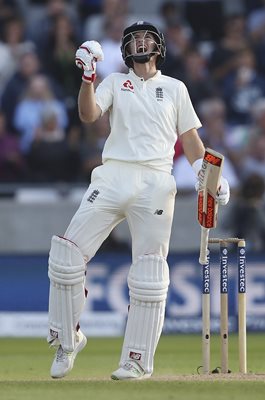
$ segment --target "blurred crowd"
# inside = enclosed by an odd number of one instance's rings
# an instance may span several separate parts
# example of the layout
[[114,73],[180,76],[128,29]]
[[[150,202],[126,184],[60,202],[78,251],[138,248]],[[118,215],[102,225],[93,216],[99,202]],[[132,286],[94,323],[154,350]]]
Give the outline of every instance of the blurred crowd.
[[[0,0],[0,182],[29,182],[33,183],[68,182],[89,182],[92,169],[101,163],[101,152],[109,131],[108,115],[88,127],[80,122],[77,110],[77,99],[82,73],[75,65],[74,57],[77,47],[85,40],[97,40],[101,43],[105,56],[105,61],[97,65],[97,84],[110,73],[127,70],[121,57],[120,44],[123,29],[139,19],[151,21],[164,32],[167,46],[166,61],[162,67],[162,73],[184,81],[187,86],[193,103],[203,125],[199,132],[205,144],[226,155],[226,170],[223,174],[229,179],[232,189],[236,191],[244,180],[257,175],[265,182],[265,1],[245,0],[230,2],[235,7],[227,7],[227,2],[215,0],[209,1],[161,1],[156,11],[145,14],[132,12],[130,0],[81,0],[77,1],[55,0]],[[181,147],[177,142],[174,163],[174,173],[180,190],[194,190],[194,176],[183,155]]]

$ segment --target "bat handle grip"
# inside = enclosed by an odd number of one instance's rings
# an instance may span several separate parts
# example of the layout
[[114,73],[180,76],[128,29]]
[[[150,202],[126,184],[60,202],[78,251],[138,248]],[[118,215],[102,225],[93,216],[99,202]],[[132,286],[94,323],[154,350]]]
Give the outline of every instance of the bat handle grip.
[[199,263],[202,265],[208,264],[207,263],[208,243],[209,235],[209,229],[204,227],[201,227],[201,239],[200,248]]

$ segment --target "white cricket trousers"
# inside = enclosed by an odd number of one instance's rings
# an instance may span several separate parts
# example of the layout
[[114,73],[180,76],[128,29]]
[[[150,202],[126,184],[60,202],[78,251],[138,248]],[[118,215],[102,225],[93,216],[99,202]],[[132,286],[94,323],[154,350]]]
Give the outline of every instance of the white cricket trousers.
[[176,191],[176,186],[174,177],[168,173],[138,164],[111,160],[93,170],[90,184],[77,211],[73,217],[66,231],[64,236],[75,243],[79,247],[87,262],[91,259],[116,225],[126,218],[132,239],[132,259],[133,263],[140,255],[155,254],[167,258],[173,217]]

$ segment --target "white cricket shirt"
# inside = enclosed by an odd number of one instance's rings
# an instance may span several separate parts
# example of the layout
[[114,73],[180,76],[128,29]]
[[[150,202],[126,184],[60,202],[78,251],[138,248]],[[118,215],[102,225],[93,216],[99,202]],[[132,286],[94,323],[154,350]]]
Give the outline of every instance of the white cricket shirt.
[[135,74],[132,68],[128,74],[116,73],[111,74],[100,83],[96,91],[96,101],[103,113],[110,110],[110,120],[111,132],[105,143],[102,156],[103,163],[108,159],[139,163],[171,173],[174,153],[174,147],[178,136],[193,128],[198,128],[202,126],[195,112],[186,87],[183,82],[161,74],[161,71],[157,71],[156,75],[146,81]]

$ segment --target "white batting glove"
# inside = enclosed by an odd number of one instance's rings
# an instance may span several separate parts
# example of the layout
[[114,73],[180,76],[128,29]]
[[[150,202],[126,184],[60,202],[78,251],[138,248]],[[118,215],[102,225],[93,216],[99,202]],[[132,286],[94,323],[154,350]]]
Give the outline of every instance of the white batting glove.
[[220,181],[220,185],[216,198],[217,202],[221,205],[225,205],[229,202],[230,196],[230,188],[227,180],[222,176],[221,175]]
[[[225,205],[229,202],[230,196],[230,188],[227,180],[222,176],[221,175],[220,182],[220,186],[218,192],[216,196],[216,200],[219,204],[220,205]],[[197,192],[200,188],[200,181],[199,177],[201,172],[201,167],[203,159],[197,159],[192,165],[192,167],[196,175],[197,180],[195,184],[195,188]]]
[[[225,205],[229,202],[230,196],[230,188],[228,182],[225,178],[221,176],[220,181],[220,186],[216,196],[216,200],[219,204],[220,205]],[[200,188],[200,183],[198,179],[195,184],[195,188],[197,192]]]
[[96,76],[96,61],[104,61],[104,55],[100,44],[96,41],[86,41],[80,46],[76,52],[75,57],[75,62],[78,68],[82,69],[83,73],[82,80],[87,83],[95,82]]

